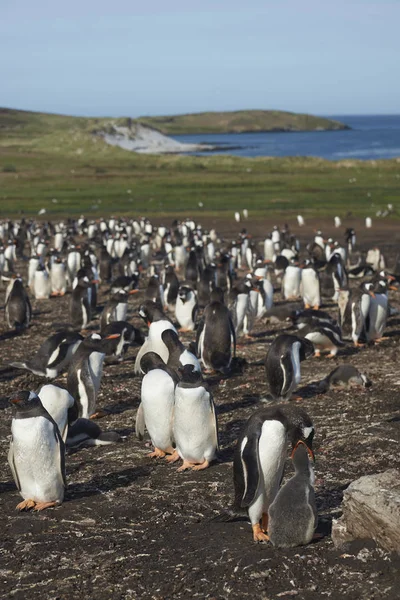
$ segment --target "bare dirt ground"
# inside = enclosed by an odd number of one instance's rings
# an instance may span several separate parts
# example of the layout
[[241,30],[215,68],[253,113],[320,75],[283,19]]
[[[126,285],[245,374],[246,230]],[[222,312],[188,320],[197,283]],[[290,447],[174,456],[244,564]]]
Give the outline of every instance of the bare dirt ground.
[[[211,521],[230,505],[232,498],[232,453],[240,428],[268,393],[263,366],[255,364],[264,358],[272,338],[288,326],[258,322],[252,340],[241,340],[237,355],[246,360],[243,370],[226,379],[209,377],[218,411],[221,449],[219,460],[206,471],[177,473],[175,466],[145,457],[150,448],[135,438],[134,421],[140,398],[141,380],[132,374],[136,349],[130,350],[124,363],[105,367],[98,405],[109,412],[99,423],[103,429],[118,430],[124,441],[114,446],[80,449],[67,455],[68,488],[63,506],[40,513],[19,513],[14,509],[20,499],[7,464],[11,414],[7,399],[15,389],[36,389],[43,381],[27,372],[7,368],[7,362],[31,356],[59,322],[67,322],[69,295],[45,301],[33,301],[34,317],[31,328],[15,338],[0,324],[0,596],[20,600],[37,598],[54,599],[182,599],[199,598],[228,599],[261,598],[265,600],[296,597],[303,599],[390,599],[399,598],[399,557],[385,552],[370,542],[356,542],[346,554],[335,549],[329,535],[331,519],[339,516],[343,491],[354,478],[400,466],[399,362],[400,316],[390,318],[387,329],[388,341],[356,350],[349,343],[334,360],[312,358],[302,364],[301,404],[313,418],[316,428],[316,493],[320,520],[319,529],[326,537],[308,546],[285,551],[252,541],[251,527],[245,520],[223,523]],[[336,366],[349,361],[372,379],[373,387],[364,391],[331,391],[318,396],[312,383],[320,380]],[[348,222],[357,228],[359,250],[377,244],[386,254],[392,267],[399,246],[400,230],[398,223],[382,222],[366,231],[360,222]],[[314,221],[301,230],[293,226],[303,243],[310,240],[315,226],[342,241],[343,229],[334,230],[330,220]],[[274,223],[247,221],[244,226],[260,240]],[[232,224],[216,220],[216,225],[226,238],[232,238],[239,230],[232,218]],[[135,312],[140,299],[135,295],[129,311],[134,325],[146,328]],[[391,305],[400,309],[398,292],[390,292]],[[105,303],[108,286],[101,286],[99,304]],[[337,309],[330,301],[323,307],[333,314]],[[4,305],[4,288],[0,295],[0,306]],[[194,338],[185,333],[184,342]],[[23,274],[27,265],[19,265]]]

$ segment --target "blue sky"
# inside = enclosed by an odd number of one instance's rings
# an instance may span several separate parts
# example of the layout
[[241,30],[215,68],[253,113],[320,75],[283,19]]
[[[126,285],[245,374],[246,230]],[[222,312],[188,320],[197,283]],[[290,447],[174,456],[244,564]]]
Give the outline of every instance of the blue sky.
[[132,116],[249,108],[278,109],[329,115],[352,114],[394,114],[400,112],[400,34],[400,1],[336,0],[274,0],[140,0],[71,0],[62,3],[49,0],[1,0],[0,39],[0,106],[82,115]]

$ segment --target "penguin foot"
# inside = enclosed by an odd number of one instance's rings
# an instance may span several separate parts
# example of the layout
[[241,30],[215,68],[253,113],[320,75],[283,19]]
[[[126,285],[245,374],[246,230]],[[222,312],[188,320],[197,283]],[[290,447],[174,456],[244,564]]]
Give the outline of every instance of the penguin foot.
[[376,340],[375,338],[374,343],[378,343],[377,344],[387,340],[390,338],[386,337],[382,337],[377,339]]
[[208,460],[204,460],[204,462],[193,466],[192,469],[194,471],[198,471],[203,470],[209,467],[209,463],[210,464]]
[[291,401],[298,402],[303,401],[303,397],[294,395],[292,395],[290,399]]
[[315,350],[314,354],[314,358],[319,358],[321,357],[320,350]]
[[54,507],[60,504],[56,501],[51,501],[53,502],[42,502],[36,503],[34,508],[32,509],[35,511],[41,511],[46,509],[47,508]]
[[166,455],[166,453],[160,449],[156,447],[155,450],[147,455],[150,458],[164,458]]
[[177,472],[182,472],[186,470],[190,469],[193,467],[193,463],[188,462],[190,461],[184,460],[182,466],[177,469]]
[[180,457],[179,456],[178,452],[175,450],[173,453],[165,457],[166,461],[170,463],[174,463],[178,461]]
[[107,412],[103,410],[98,410],[100,411],[97,411],[91,415],[90,414],[90,419],[99,419],[104,417],[108,415],[108,413]]
[[189,333],[193,331],[192,329],[186,328],[179,328],[179,330],[178,331],[182,333]]
[[269,541],[269,538],[267,534],[263,532],[259,523],[255,524],[257,525],[252,525],[253,533],[253,540],[256,542],[265,542]]
[[16,510],[22,511],[27,510],[29,510],[34,507],[36,503],[32,499],[28,499],[21,502],[16,506]]
[[304,308],[306,310],[311,308],[311,305],[307,303],[305,303]]
[[354,342],[354,347],[356,347],[361,348],[365,346],[365,344],[358,342]]
[[319,310],[320,306],[319,308],[319,305],[315,305],[311,308],[313,308],[313,310]]
[[332,352],[328,354],[326,358],[334,358],[338,355],[336,353],[332,353]]

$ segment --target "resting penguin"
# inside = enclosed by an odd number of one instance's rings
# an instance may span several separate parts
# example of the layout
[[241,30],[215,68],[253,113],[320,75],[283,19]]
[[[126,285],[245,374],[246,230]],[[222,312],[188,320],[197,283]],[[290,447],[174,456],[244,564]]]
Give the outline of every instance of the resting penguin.
[[17,487],[23,499],[16,507],[19,511],[32,509],[39,511],[62,503],[66,486],[65,469],[65,446],[57,425],[50,415],[43,406],[39,398],[34,392],[20,391],[13,394],[10,399],[13,415],[11,427],[12,437],[8,457],[8,461]]
[[170,320],[162,311],[160,307],[153,302],[147,301],[140,306],[138,313],[147,324],[149,328],[148,336],[139,351],[136,357],[134,370],[135,374],[139,374],[142,372],[141,367],[141,358],[148,352],[152,351],[156,353],[162,358],[165,363],[168,361],[168,350],[161,337],[163,331],[167,329],[171,329],[178,333]]
[[175,396],[175,387],[178,381],[178,377],[174,370],[167,367],[159,355],[153,352],[149,352],[142,357],[142,368],[145,373],[142,381],[141,392],[141,403],[138,410],[136,421],[136,434],[139,439],[143,439],[145,426],[146,427],[155,450],[148,455],[152,458],[162,458],[167,455],[174,455],[175,451],[173,445],[173,420]]
[[139,290],[132,290],[128,292],[124,290],[120,290],[109,299],[101,314],[100,325],[100,330],[102,334],[107,326],[114,321],[125,321],[127,316],[129,295],[135,294]]
[[314,427],[312,421],[306,412],[294,406],[271,406],[267,408],[256,410],[246,423],[238,439],[235,450],[233,468],[235,495],[233,510],[233,515],[242,514],[243,508],[247,509],[253,530],[253,541],[268,541],[268,509],[275,498],[281,481],[289,442],[294,449],[299,440],[303,440],[311,451],[314,434]]
[[322,351],[329,351],[327,358],[334,358],[338,352],[339,348],[345,345],[342,340],[340,327],[335,323],[324,322],[316,325],[312,324],[306,326],[300,329],[299,336],[303,337],[313,343],[315,350],[314,354],[318,359]]
[[89,419],[79,418],[68,428],[68,435],[66,439],[66,447],[72,447],[106,445],[117,443],[121,440],[121,436],[115,431],[102,431],[100,427],[94,421]]
[[269,508],[268,515],[268,537],[273,546],[283,548],[293,547],[307,544],[312,540],[318,523],[318,519],[314,489],[314,482],[315,478],[313,466],[309,459],[309,454],[314,461],[314,454],[303,441],[299,440],[294,449],[291,456],[295,471],[295,475],[282,486]]
[[301,377],[300,362],[311,356],[314,351],[313,345],[309,340],[300,338],[296,336],[287,334],[283,334],[276,337],[269,349],[265,362],[267,382],[268,382],[271,394],[275,400],[278,399],[289,400],[296,386],[300,383]]
[[185,332],[193,331],[195,328],[196,317],[198,308],[197,295],[191,284],[184,283],[179,287],[177,299],[176,298],[175,315],[180,327],[180,331]]
[[60,386],[53,384],[48,384],[43,386],[42,386],[38,392],[38,396],[42,404],[57,425],[62,438],[65,444],[67,438],[69,417],[74,405],[74,399],[68,391]]
[[197,354],[201,361],[204,367],[208,371],[212,370],[221,371],[224,375],[229,372],[232,359],[236,352],[236,338],[234,325],[229,310],[224,304],[222,298],[214,301],[207,305],[205,309],[197,331],[197,338],[196,342]]
[[135,344],[140,345],[144,343],[144,337],[141,331],[133,326],[129,322],[123,321],[114,321],[105,327],[103,334],[106,337],[113,334],[120,334],[119,338],[109,340],[109,356],[113,356],[120,361],[122,361],[129,347]]
[[176,371],[181,367],[187,364],[193,365],[195,370],[201,372],[200,364],[198,358],[193,353],[186,349],[182,342],[180,341],[177,333],[171,329],[164,330],[161,336],[162,340],[167,347],[169,355],[167,362],[167,366]]
[[77,349],[83,338],[79,333],[67,331],[59,331],[48,338],[41,346],[37,352],[32,358],[22,362],[14,362],[10,363],[11,367],[26,369],[37,375],[53,379],[57,377],[68,365],[71,360],[72,356]]
[[349,387],[358,386],[366,388],[371,386],[372,383],[367,376],[359,372],[358,369],[351,365],[343,364],[331,371],[328,376],[319,382],[318,387],[319,393],[323,393],[329,390],[330,387]]
[[175,388],[175,402],[173,426],[173,435],[176,445],[176,449],[170,460],[174,462],[180,458],[184,461],[177,471],[183,471],[187,469],[200,470],[207,468],[216,455],[218,448],[218,427],[213,398],[202,379],[201,373],[195,371],[193,365],[186,365],[179,369],[181,380]]
[[69,366],[67,377],[67,386],[68,390],[75,399],[74,412],[71,419],[75,421],[78,417],[89,418],[93,418],[102,414],[96,411],[96,402],[102,376],[104,359],[108,349],[108,341],[119,337],[119,334],[113,334],[103,339],[97,334],[93,334],[83,340],[73,357]]
[[29,326],[32,316],[32,310],[29,298],[25,291],[21,277],[13,277],[7,287],[6,292],[5,313],[5,317],[8,324],[9,328],[14,329],[18,332]]

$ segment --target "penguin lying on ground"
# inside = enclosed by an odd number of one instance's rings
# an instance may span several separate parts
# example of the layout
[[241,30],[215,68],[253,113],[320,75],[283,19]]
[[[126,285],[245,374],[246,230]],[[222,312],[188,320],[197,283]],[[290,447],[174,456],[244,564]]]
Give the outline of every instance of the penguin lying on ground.
[[68,434],[66,440],[66,444],[67,448],[73,447],[107,445],[117,443],[121,441],[121,436],[115,431],[102,431],[100,427],[93,420],[81,418],[78,418],[68,429]]
[[271,394],[274,400],[280,399],[289,400],[296,386],[300,383],[301,377],[300,366],[300,362],[313,355],[314,349],[313,345],[309,340],[300,338],[296,336],[287,334],[281,334],[273,342],[270,347],[265,361],[266,375]]
[[50,415],[43,406],[39,398],[34,392],[20,391],[13,394],[9,400],[11,404],[13,413],[11,428],[12,437],[8,457],[8,461],[17,487],[23,499],[16,507],[19,511],[32,509],[38,511],[61,504],[63,501],[66,484],[65,467],[65,446],[57,425]]
[[67,331],[59,331],[48,338],[41,346],[37,352],[31,359],[21,362],[11,362],[10,366],[21,369],[26,369],[37,375],[53,379],[59,375],[69,364],[74,353],[77,349],[83,338],[79,333]]
[[233,474],[234,478],[235,497],[232,515],[242,514],[243,509],[247,509],[253,531],[253,541],[268,541],[268,510],[275,498],[282,478],[287,451],[288,442],[295,448],[299,440],[303,440],[311,452],[314,433],[313,422],[305,411],[293,406],[273,406],[256,410],[246,423],[238,439],[235,449]]
[[330,387],[349,387],[358,386],[366,388],[371,386],[372,384],[371,380],[365,375],[359,372],[358,369],[351,365],[344,364],[339,366],[329,373],[327,377],[319,382],[318,387],[319,393],[323,393],[329,390]]
[[307,339],[313,343],[315,351],[314,355],[319,358],[322,351],[329,351],[327,358],[334,358],[338,352],[339,348],[345,345],[341,338],[341,332],[340,327],[336,324],[326,322],[316,325],[308,325],[300,329],[298,335]]
[[314,489],[314,470],[309,458],[309,453],[314,461],[313,453],[301,439],[294,448],[291,456],[295,470],[295,475],[280,489],[268,511],[268,536],[270,541],[275,547],[286,548],[307,544],[312,540],[318,521]]

